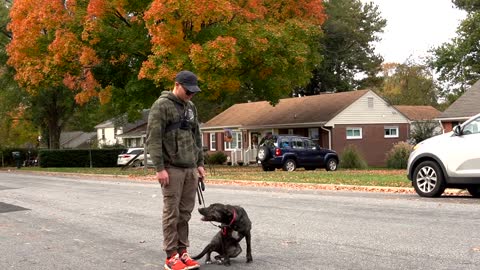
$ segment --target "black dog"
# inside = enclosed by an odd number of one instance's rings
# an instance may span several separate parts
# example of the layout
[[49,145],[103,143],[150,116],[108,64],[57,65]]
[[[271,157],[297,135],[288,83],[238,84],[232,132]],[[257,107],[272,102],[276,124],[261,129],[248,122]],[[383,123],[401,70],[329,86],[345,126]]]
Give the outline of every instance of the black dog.
[[222,261],[224,265],[230,265],[230,259],[238,256],[242,250],[239,243],[245,236],[247,248],[246,258],[248,263],[253,261],[251,253],[251,222],[244,208],[237,206],[227,205],[216,203],[204,208],[198,208],[199,212],[203,215],[202,220],[205,221],[212,221],[221,223],[221,230],[216,234],[208,245],[204,249],[201,253],[193,257],[193,259],[197,260],[201,258],[206,254],[206,264],[211,263],[211,253],[215,251],[220,254],[214,258],[218,261]]

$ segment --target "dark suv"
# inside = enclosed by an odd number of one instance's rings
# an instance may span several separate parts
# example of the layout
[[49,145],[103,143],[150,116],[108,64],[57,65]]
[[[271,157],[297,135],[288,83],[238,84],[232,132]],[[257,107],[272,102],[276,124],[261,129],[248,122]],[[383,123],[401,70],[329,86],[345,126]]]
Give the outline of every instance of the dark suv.
[[274,135],[260,144],[257,156],[258,162],[261,164],[264,171],[272,171],[279,167],[286,171],[293,171],[299,167],[303,167],[307,170],[314,170],[317,168],[324,168],[328,171],[336,171],[339,162],[339,158],[336,152],[328,149],[322,148],[311,140],[309,138],[295,135]]

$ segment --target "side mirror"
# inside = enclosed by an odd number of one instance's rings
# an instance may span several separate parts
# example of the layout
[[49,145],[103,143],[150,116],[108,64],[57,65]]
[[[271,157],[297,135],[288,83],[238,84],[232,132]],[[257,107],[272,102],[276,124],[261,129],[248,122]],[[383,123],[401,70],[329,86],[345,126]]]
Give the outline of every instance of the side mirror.
[[460,125],[456,125],[453,129],[454,134],[457,136],[463,135],[462,134],[462,130]]

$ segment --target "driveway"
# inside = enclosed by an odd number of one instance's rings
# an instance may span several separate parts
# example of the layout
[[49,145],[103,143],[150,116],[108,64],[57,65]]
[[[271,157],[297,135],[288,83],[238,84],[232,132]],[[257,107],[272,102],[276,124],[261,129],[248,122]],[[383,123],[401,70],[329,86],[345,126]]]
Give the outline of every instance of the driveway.
[[[373,193],[220,185],[210,185],[204,194],[207,204],[217,202],[241,205],[247,210],[253,223],[253,264],[245,264],[245,252],[233,260],[229,269],[407,269],[480,269],[480,235],[477,230],[480,219],[480,200],[469,197],[444,197],[435,199],[421,198],[414,194]],[[165,256],[161,249],[161,219],[162,197],[158,183],[133,181],[117,178],[90,178],[41,175],[1,171],[0,179],[0,269],[162,269]],[[200,215],[194,210],[191,223],[191,253],[198,253],[219,229],[210,224],[200,221]],[[202,265],[202,269],[227,269],[217,265]]]

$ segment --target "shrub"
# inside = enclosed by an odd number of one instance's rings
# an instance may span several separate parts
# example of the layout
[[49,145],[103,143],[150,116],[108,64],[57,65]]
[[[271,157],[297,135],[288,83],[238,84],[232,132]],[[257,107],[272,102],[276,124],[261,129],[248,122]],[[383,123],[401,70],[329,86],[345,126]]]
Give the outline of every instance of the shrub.
[[118,155],[126,149],[53,149],[39,150],[39,167],[90,167],[90,157],[91,159],[93,167],[116,167]]
[[367,163],[360,153],[356,146],[352,145],[347,145],[344,150],[341,156],[340,166],[343,168],[356,169],[363,169],[367,168]]
[[409,156],[413,149],[412,145],[406,142],[399,142],[395,144],[394,144],[391,150],[387,153],[386,157],[387,161],[387,166],[388,168],[397,169],[406,169]]
[[432,121],[417,121],[412,124],[412,128],[410,132],[410,139],[413,144],[417,144],[424,140],[434,136],[440,134],[437,130],[439,126],[438,122]]
[[207,164],[223,164],[227,159],[227,155],[222,152],[216,152],[214,153],[209,155],[207,154],[205,158],[205,160]]

